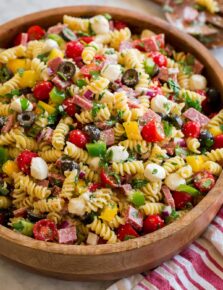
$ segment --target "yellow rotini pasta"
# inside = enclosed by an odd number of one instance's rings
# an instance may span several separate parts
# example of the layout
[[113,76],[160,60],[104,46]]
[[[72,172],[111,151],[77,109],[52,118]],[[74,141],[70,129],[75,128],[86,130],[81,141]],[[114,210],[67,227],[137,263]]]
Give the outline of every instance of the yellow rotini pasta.
[[144,167],[142,161],[128,161],[130,162],[118,163],[113,162],[112,167],[115,172],[122,175],[122,177],[125,173],[130,174],[143,173],[144,171]]
[[47,200],[45,199],[40,200],[33,203],[34,210],[35,210],[41,213],[50,212],[55,212],[57,213],[61,211],[63,207],[64,203],[64,200],[61,198],[55,197],[57,198],[52,198]]

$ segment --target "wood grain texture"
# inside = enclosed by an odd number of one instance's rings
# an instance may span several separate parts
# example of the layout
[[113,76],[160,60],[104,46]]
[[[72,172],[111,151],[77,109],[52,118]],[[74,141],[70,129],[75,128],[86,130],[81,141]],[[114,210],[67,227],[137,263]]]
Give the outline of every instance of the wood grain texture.
[[[223,173],[218,180],[215,187],[211,190],[203,200],[183,218],[151,234],[135,239],[111,245],[84,246],[64,245],[50,243],[37,241],[28,237],[16,233],[4,227],[0,226],[0,254],[34,271],[37,271],[43,274],[65,279],[88,280],[98,280],[115,279],[153,268],[174,255],[183,249],[201,234],[216,214],[223,202]],[[109,13],[116,19],[124,19],[136,33],[145,27],[153,30],[158,33],[163,31],[166,35],[167,41],[175,47],[195,55],[205,66],[206,74],[211,85],[223,92],[223,72],[221,67],[204,46],[190,36],[186,35],[172,27],[167,23],[157,18],[150,16],[115,8],[92,6],[76,6],[53,9],[33,14],[16,19],[1,26],[0,33],[0,44],[5,46],[9,45],[13,37],[19,32],[34,24],[39,24],[46,27],[54,24],[62,20],[62,15],[67,14],[77,16],[90,16],[102,13]]]

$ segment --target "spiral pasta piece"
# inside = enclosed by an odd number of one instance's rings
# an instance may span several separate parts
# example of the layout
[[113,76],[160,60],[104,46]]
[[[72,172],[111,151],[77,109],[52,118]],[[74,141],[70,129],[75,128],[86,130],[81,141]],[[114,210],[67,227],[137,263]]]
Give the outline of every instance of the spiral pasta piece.
[[10,207],[11,203],[10,199],[8,197],[4,196],[0,196],[0,209],[6,209]]
[[124,218],[119,216],[120,215],[116,215],[112,220],[108,222],[107,220],[106,224],[112,229],[115,229],[119,227],[120,225],[124,225],[125,224],[125,220]]
[[102,189],[96,191],[90,195],[82,195],[86,202],[86,207],[88,212],[94,211],[95,212],[96,212],[104,207],[111,199],[111,190],[109,189]]
[[124,173],[131,174],[142,173],[144,172],[144,168],[143,163],[142,161],[128,161],[130,162],[119,163],[113,162],[112,165],[113,170],[117,173],[122,175],[123,176],[126,174]]
[[35,58],[43,53],[44,46],[44,42],[42,41],[35,40],[33,41],[29,41],[27,47],[26,56],[31,59]]
[[0,116],[7,116],[11,113],[10,104],[0,104]]
[[61,198],[65,198],[69,200],[75,195],[76,181],[78,174],[77,170],[72,170],[74,171],[66,172],[66,177],[63,184],[61,192],[59,195]]
[[182,178],[186,179],[190,178],[193,174],[193,171],[191,166],[189,165],[185,165],[187,166],[184,166],[181,168],[177,170],[177,172]]
[[97,52],[98,48],[98,47],[97,43],[93,42],[92,41],[89,45],[85,46],[85,47],[82,52],[82,58],[84,63],[86,64],[90,64],[94,58]]
[[11,60],[15,59],[19,57],[25,57],[26,47],[22,45],[20,45],[12,48],[6,49],[1,52],[0,53],[0,62],[2,63],[6,63],[10,60]]
[[61,151],[54,149],[50,149],[52,150],[48,150],[43,152],[39,152],[38,155],[43,158],[46,162],[54,162],[62,156],[62,151]]
[[20,134],[21,135],[16,135],[14,136],[16,144],[16,147],[21,150],[23,150],[27,149],[33,151],[37,151],[38,147],[36,140],[30,137],[28,137],[24,135]]
[[95,183],[99,182],[99,174],[96,172],[92,170],[87,166],[86,166],[81,163],[80,164],[80,168],[81,172],[85,173],[84,174],[84,178],[87,180],[93,182],[97,182]]
[[13,90],[18,89],[20,86],[20,78],[19,74],[15,74],[12,78],[4,83],[5,84],[0,85],[0,95],[4,95],[9,93]]
[[37,73],[40,80],[41,80],[45,79],[46,73],[43,73],[46,71],[47,67],[44,62],[41,62],[40,59],[36,58],[35,58],[31,60],[30,66],[31,70],[33,70]]
[[212,161],[206,161],[203,165],[203,169],[204,169],[217,176],[219,176],[220,175],[222,171],[222,167],[217,163]]
[[89,30],[89,26],[90,24],[89,19],[86,19],[65,15],[64,14],[63,19],[64,24],[67,24],[70,29],[77,31],[88,32]]
[[69,118],[67,123],[65,120],[61,120],[55,129],[53,133],[52,140],[52,144],[55,149],[59,151],[64,149],[65,143],[65,138],[69,131],[69,124],[72,124],[72,118],[70,121]]
[[207,10],[211,13],[213,14],[219,12],[219,6],[217,1],[213,0],[196,0],[195,2],[206,9]]
[[111,230],[110,227],[97,218],[95,217],[93,222],[91,224],[87,225],[88,228],[97,234],[102,238],[105,240],[107,240],[109,244],[112,243],[116,243],[117,239],[117,237],[114,231]]
[[56,197],[58,198],[47,199],[49,200],[43,199],[33,203],[34,210],[35,210],[41,213],[50,212],[55,212],[57,213],[61,211],[64,205],[64,200],[62,198]]
[[112,32],[111,33],[111,41],[110,43],[111,47],[112,47],[118,50],[121,43],[121,42],[129,40],[131,37],[131,32],[127,27],[120,30],[115,30]]
[[117,122],[114,128],[115,140],[118,141],[125,135],[125,130],[122,124],[118,123]]
[[162,211],[164,207],[164,204],[162,203],[154,203],[146,202],[145,205],[141,206],[140,209],[145,215],[147,215],[160,214]]
[[75,160],[75,161],[79,162],[83,162],[86,163],[89,159],[90,161],[90,155],[89,157],[88,152],[78,147],[70,142],[66,142],[67,145],[64,150],[64,153]]
[[13,145],[11,144],[15,143],[15,135],[19,134],[21,133],[19,129],[13,129],[7,133],[4,133],[0,135],[0,145]]
[[150,143],[148,143],[144,140],[140,141],[136,140],[130,140],[129,139],[119,142],[119,145],[121,145],[125,147],[125,148],[136,152],[140,154],[143,154],[150,151],[152,146],[152,144]]
[[95,94],[99,94],[107,88],[109,84],[109,80],[105,78],[101,77],[98,77],[97,79],[89,83],[89,85],[87,85],[86,90],[89,90]]
[[123,111],[123,115],[122,118],[126,121],[132,120],[131,119],[132,114],[130,109],[129,108],[127,101],[127,96],[125,92],[118,92],[114,94],[115,98],[115,108],[118,110]]
[[62,219],[61,215],[57,212],[49,212],[47,215],[47,219],[52,220],[55,224],[59,224],[60,223]]
[[197,149],[200,147],[200,143],[197,138],[195,138],[189,137],[188,139],[187,137],[186,143],[189,150],[194,153],[200,154],[200,151]]
[[205,154],[208,158],[211,161],[218,162],[222,162],[223,160],[223,148],[219,149],[211,150],[211,152],[206,152],[206,154]]
[[100,109],[99,110],[96,115],[97,116],[94,116],[92,111],[83,111],[79,114],[76,113],[75,116],[78,121],[83,124],[92,123],[90,122],[97,121],[104,121],[109,120],[111,115],[109,109],[106,107],[104,107]]
[[185,162],[184,159],[179,156],[174,156],[176,157],[173,157],[164,162],[163,167],[165,170],[167,174],[169,174],[176,171],[178,169],[183,166],[184,166]]

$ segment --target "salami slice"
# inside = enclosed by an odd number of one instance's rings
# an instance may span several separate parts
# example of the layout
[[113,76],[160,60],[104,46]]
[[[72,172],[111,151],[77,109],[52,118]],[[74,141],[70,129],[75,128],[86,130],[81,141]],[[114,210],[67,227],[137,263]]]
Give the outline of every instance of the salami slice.
[[74,98],[75,105],[76,104],[85,110],[91,110],[93,107],[93,103],[87,99],[83,97],[81,97],[77,95],[76,95],[72,98]]
[[188,110],[183,113],[184,117],[186,117],[188,119],[197,123],[202,127],[206,125],[207,125],[207,124],[210,120],[209,118],[201,113],[195,109],[193,108],[189,108]]
[[77,240],[76,227],[72,226],[73,227],[69,227],[58,230],[58,240],[60,244],[70,244]]
[[171,208],[175,209],[175,203],[169,188],[165,185],[162,186],[162,191],[164,195],[165,203],[170,206],[171,206]]
[[161,117],[153,111],[150,109],[148,109],[144,115],[139,119],[141,125],[142,123],[143,125],[147,123],[149,121],[153,119],[154,119],[158,122],[161,122]]
[[115,143],[115,139],[114,130],[112,127],[111,129],[109,129],[102,131],[100,135],[100,139],[104,141],[106,144],[107,145],[113,145]]

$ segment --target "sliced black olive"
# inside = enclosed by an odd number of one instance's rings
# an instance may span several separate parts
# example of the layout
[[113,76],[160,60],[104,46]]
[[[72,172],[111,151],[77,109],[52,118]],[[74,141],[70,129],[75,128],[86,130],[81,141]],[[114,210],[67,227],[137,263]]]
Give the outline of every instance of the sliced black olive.
[[64,40],[69,41],[73,41],[77,39],[77,38],[73,31],[68,28],[64,28],[61,33],[61,37],[62,36]]
[[95,215],[95,214],[96,213],[92,212],[88,214],[86,214],[83,218],[83,223],[85,224],[89,224],[93,222]]
[[178,129],[180,129],[182,127],[183,123],[183,121],[180,116],[174,115],[171,117],[171,123]]
[[83,130],[87,135],[91,141],[98,141],[100,138],[100,131],[96,126],[92,125],[86,125],[83,129]]
[[32,93],[32,89],[28,87],[20,89],[20,93],[23,95],[30,94]]
[[9,80],[13,75],[8,69],[6,66],[4,66],[0,68],[0,82],[5,82]]
[[17,119],[21,126],[25,127],[29,127],[34,123],[35,119],[35,114],[32,112],[24,112],[20,114],[17,117]]
[[66,62],[63,62],[59,65],[57,73],[61,79],[62,78],[64,80],[68,80],[72,78],[74,75],[76,71],[76,67],[75,66],[72,62],[68,61],[64,61]]
[[79,164],[78,164],[74,161],[68,158],[64,158],[64,160],[62,157],[61,162],[61,168],[62,172],[75,170],[76,168],[79,172],[80,168]]
[[205,130],[206,131],[202,131],[200,134],[199,138],[199,142],[200,142],[202,147],[206,147],[208,148],[212,146],[214,142],[213,136],[210,132]]
[[214,88],[208,88],[206,93],[208,100],[208,105],[214,110],[218,110],[219,106],[221,103],[221,96],[219,91]]
[[119,88],[120,87],[118,83],[114,82],[110,82],[108,88],[111,92],[116,92]]
[[137,84],[139,80],[138,76],[138,72],[134,69],[128,69],[123,75],[122,80],[123,84],[124,84],[129,87],[133,87]]
[[27,217],[30,221],[35,223],[36,222],[37,222],[42,219],[45,219],[46,217],[46,215],[45,214],[41,214],[35,213],[31,210],[27,210]]
[[0,117],[0,128],[1,128],[5,125],[6,119],[5,117],[1,116]]

